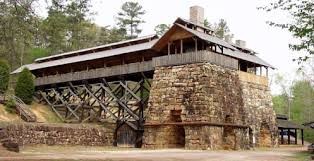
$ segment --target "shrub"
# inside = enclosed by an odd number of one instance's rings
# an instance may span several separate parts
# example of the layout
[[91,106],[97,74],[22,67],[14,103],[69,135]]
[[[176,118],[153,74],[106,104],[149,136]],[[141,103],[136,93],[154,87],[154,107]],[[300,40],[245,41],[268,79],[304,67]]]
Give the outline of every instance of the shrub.
[[9,100],[5,102],[5,110],[10,113],[15,113],[16,111],[16,105],[13,99],[9,99]]
[[34,79],[32,73],[26,68],[24,68],[22,72],[19,74],[16,85],[15,90],[15,95],[18,97],[27,104],[31,104],[32,100],[33,100],[33,96],[35,89],[34,83]]
[[10,74],[9,71],[9,67],[8,63],[4,60],[0,60],[0,92],[1,94],[5,93],[8,88]]

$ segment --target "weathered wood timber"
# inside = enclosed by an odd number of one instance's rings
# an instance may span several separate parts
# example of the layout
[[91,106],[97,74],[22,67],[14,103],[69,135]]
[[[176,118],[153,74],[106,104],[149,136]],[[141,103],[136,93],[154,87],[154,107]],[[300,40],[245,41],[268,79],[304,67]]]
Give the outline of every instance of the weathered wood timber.
[[185,64],[195,63],[208,62],[222,66],[234,69],[238,69],[238,60],[219,54],[210,51],[202,50],[201,51],[191,52],[180,54],[174,54],[158,57],[153,58],[153,67],[168,66],[180,65]]

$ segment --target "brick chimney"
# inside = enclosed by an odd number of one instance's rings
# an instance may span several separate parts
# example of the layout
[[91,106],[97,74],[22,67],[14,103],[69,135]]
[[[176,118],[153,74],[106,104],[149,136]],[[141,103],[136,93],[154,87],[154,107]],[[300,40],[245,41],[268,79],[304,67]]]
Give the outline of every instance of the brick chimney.
[[198,25],[203,25],[204,23],[204,8],[203,8],[199,6],[194,6],[190,7],[190,21],[197,24]]
[[239,47],[245,48],[246,46],[246,41],[242,40],[236,40],[236,45],[241,46]]

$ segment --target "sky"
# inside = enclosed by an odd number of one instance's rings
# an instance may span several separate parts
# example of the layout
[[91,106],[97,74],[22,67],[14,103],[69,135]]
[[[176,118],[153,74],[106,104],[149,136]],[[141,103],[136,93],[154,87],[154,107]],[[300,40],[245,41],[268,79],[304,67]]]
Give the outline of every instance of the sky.
[[[277,22],[285,22],[289,20],[287,15],[282,12],[275,12],[267,13],[256,8],[271,2],[271,0],[200,0],[131,0],[141,4],[146,12],[143,18],[146,22],[140,26],[143,30],[141,36],[152,34],[154,33],[154,27],[161,23],[172,24],[178,16],[179,17],[189,19],[189,7],[195,5],[202,6],[205,10],[204,16],[212,23],[218,22],[218,20],[222,18],[226,20],[231,31],[234,35],[234,41],[237,39],[245,40],[248,48],[252,49],[259,53],[258,56],[270,63],[277,69],[270,73],[280,73],[290,78],[295,77],[294,73],[298,67],[297,63],[292,61],[293,57],[293,52],[289,50],[288,44],[293,41],[291,34],[285,30],[269,26],[265,21],[273,20]],[[121,6],[127,0],[92,0],[93,10],[97,14],[93,16],[93,21],[97,24],[102,26],[113,25],[116,23],[115,17],[120,10]],[[280,91],[276,86],[272,85],[272,93],[276,94]]]

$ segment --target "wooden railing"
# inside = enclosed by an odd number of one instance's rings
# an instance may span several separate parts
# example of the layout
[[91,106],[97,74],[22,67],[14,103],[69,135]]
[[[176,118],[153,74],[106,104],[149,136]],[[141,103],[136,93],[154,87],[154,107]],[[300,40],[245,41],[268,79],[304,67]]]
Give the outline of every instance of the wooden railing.
[[[92,79],[111,76],[122,75],[155,70],[154,69],[155,67],[168,66],[187,64],[192,63],[196,63],[209,62],[218,65],[233,69],[238,70],[238,60],[227,56],[209,51],[203,50],[204,51],[191,52],[180,54],[174,54],[157,57],[155,57],[150,61],[140,62],[128,64],[89,70],[70,73],[65,74],[61,74],[43,77],[38,77],[35,81],[35,85],[37,86],[67,82],[75,81]],[[258,76],[240,71],[239,75],[242,80],[251,81],[256,81],[262,84],[267,84],[267,78]]]
[[264,76],[254,75],[256,74],[244,72],[242,71],[238,71],[239,79],[242,81],[246,82],[253,83],[261,85],[268,86],[268,78]]
[[185,64],[194,63],[208,62],[222,66],[234,69],[238,69],[238,60],[221,54],[216,53],[209,51],[203,50],[201,51],[184,53],[182,54],[174,54],[158,57],[153,58],[152,63],[153,63],[152,67],[168,66]]
[[76,72],[64,74],[60,74],[49,76],[43,77],[39,77],[35,79],[35,85],[38,86],[50,84],[51,84],[74,81],[91,79],[105,77],[119,75],[129,74],[141,72],[149,71],[153,70],[152,63],[152,61],[148,61],[144,62],[132,63],[128,64],[115,66],[90,70]]

